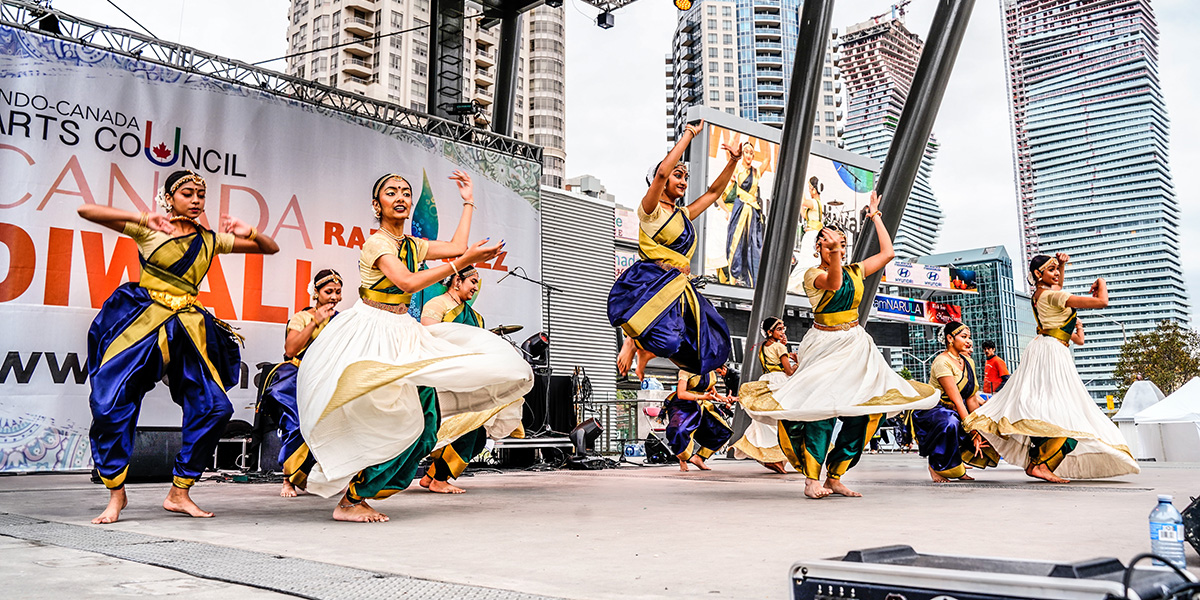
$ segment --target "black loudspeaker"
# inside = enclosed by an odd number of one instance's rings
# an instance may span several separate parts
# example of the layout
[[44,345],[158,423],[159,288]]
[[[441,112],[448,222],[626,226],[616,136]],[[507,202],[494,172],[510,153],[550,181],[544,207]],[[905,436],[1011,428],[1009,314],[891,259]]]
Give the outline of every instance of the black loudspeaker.
[[[182,446],[182,434],[180,430],[168,428],[138,428],[135,437],[135,444],[131,457],[126,481],[131,483],[152,482],[166,482],[172,480],[175,459]],[[99,477],[93,477],[93,482],[100,483]]]
[[569,436],[575,448],[575,452],[576,456],[581,457],[585,455],[588,449],[593,449],[596,441],[604,430],[595,418],[589,418],[571,431]]
[[646,456],[645,463],[650,464],[667,464],[673,461],[674,457],[668,446],[656,435],[652,433],[646,438],[645,445]]
[[577,422],[572,404],[573,388],[570,376],[554,376],[539,374],[535,371],[533,388],[525,396],[525,411],[523,417],[523,426],[528,434],[536,433],[547,429],[565,434],[573,429]]
[[277,472],[282,472],[282,466],[279,461],[279,452],[282,445],[279,433],[277,429],[271,429],[262,435],[257,451],[258,458],[257,465],[257,470],[264,473]]
[[1200,497],[1192,499],[1191,503],[1182,512],[1183,522],[1185,533],[1185,540],[1200,554]]

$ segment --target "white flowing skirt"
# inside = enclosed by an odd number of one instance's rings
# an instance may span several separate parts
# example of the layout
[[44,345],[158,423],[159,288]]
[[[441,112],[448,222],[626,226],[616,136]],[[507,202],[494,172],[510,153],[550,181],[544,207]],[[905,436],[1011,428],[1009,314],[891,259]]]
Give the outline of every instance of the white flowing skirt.
[[[761,420],[757,418],[750,423],[741,439],[733,445],[734,457],[738,459],[750,458],[762,463],[769,463],[786,462],[787,460],[780,447],[777,422],[765,418]],[[763,374],[759,381],[780,385],[788,379],[785,373],[777,371]]]
[[443,419],[466,413],[488,411],[514,404],[532,387],[532,370],[515,349],[501,338],[483,329],[451,322],[424,327],[408,315],[391,313],[360,303],[330,321],[306,352],[298,374],[298,406],[302,434],[317,462],[308,478],[308,491],[327,497],[339,493],[360,470],[398,457],[421,437],[424,427],[424,414],[418,394],[418,386],[435,387]]
[[1098,407],[1085,388],[1073,362],[1070,349],[1055,338],[1039,335],[1027,346],[1019,366],[1002,389],[970,416],[964,426],[970,430],[979,430],[1007,462],[1022,467],[1027,466],[1031,437],[1068,437],[1077,440],[1077,446],[1053,472],[1064,478],[1103,478],[1139,472],[1139,468],[1118,428]]
[[782,420],[795,421],[816,421],[834,417],[848,417],[931,408],[937,404],[941,393],[928,384],[904,379],[892,370],[870,337],[861,326],[842,331],[826,331],[813,328],[806,333],[797,352],[797,370],[792,376],[780,382],[759,381],[746,384],[741,387],[740,401],[751,417],[769,424]]

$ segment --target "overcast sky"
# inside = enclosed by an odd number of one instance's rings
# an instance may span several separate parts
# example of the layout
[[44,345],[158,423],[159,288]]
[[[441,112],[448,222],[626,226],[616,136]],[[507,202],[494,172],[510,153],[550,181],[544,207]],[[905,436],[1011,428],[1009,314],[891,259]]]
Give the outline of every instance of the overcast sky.
[[[641,0],[615,13],[615,27],[606,31],[595,26],[596,9],[577,0],[567,0],[567,176],[587,173],[599,177],[618,202],[632,206],[644,191],[644,172],[665,154],[666,113],[663,59],[668,52],[678,11],[667,0]],[[938,252],[1001,244],[1019,261],[1020,248],[1003,56],[999,0],[979,0],[934,129],[941,146],[931,181],[946,218],[938,247]],[[1160,28],[1160,76],[1171,121],[1170,161],[1182,212],[1183,263],[1191,295],[1200,283],[1200,198],[1188,179],[1200,163],[1200,68],[1194,65],[1200,50],[1200,3],[1195,0],[1152,0]],[[114,0],[157,36],[252,63],[286,53],[287,0]],[[54,8],[119,27],[137,28],[106,1],[97,0],[53,0]],[[888,10],[892,0],[840,0],[834,16],[834,26],[842,28]],[[915,0],[909,7],[907,27],[925,38],[936,0]],[[282,61],[268,65],[280,70]]]

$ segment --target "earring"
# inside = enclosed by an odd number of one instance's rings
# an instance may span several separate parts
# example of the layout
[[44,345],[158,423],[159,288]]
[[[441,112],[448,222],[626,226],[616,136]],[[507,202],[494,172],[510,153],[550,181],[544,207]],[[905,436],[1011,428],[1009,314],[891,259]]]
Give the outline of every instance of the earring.
[[819,252],[814,252],[813,255],[814,257],[819,258],[820,256]]

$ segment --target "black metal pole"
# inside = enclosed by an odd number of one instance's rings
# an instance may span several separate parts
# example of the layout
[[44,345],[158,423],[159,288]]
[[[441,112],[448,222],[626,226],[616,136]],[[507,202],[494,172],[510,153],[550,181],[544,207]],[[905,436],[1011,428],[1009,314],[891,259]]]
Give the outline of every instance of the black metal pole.
[[[825,50],[830,34],[834,0],[805,0],[800,17],[798,40],[789,90],[780,152],[770,211],[767,221],[763,249],[747,333],[742,372],[742,382],[755,381],[762,374],[754,349],[760,338],[759,323],[768,315],[782,316],[805,183],[804,179],[812,140],[812,131],[821,91]],[[739,438],[751,422],[748,415],[739,408],[734,423],[734,439]]]
[[[973,9],[974,0],[940,0],[899,122],[876,187],[879,195],[882,218],[890,236],[896,235],[947,85]],[[869,225],[857,238],[852,260],[860,261],[878,252],[879,244]],[[859,309],[859,321],[866,324],[882,275],[882,270],[865,280],[864,294]]]
[[497,62],[496,95],[492,114],[493,132],[512,137],[514,125],[513,121],[520,43],[521,16],[516,11],[507,13],[502,17]]

